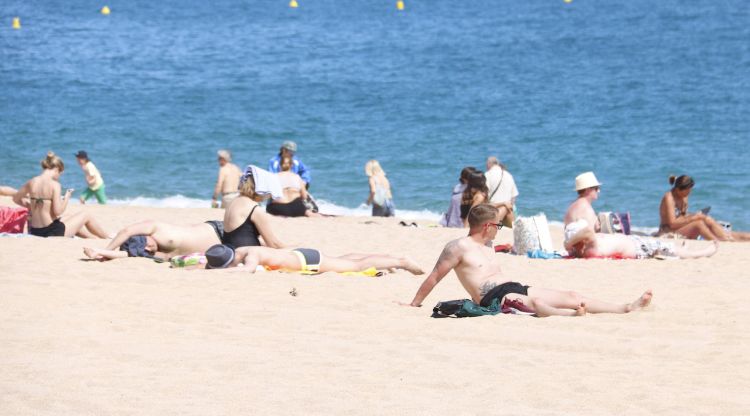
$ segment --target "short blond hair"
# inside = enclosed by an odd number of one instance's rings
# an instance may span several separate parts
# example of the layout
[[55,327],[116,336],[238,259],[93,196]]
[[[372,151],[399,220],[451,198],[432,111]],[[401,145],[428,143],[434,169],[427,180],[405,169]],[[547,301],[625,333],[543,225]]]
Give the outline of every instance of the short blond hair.
[[469,211],[468,218],[468,222],[471,227],[484,224],[484,223],[495,220],[499,212],[498,208],[490,204],[483,203],[475,206]]
[[367,176],[371,176],[381,174],[385,176],[386,174],[385,172],[380,165],[378,161],[373,159],[373,160],[368,161],[365,166],[365,172]]

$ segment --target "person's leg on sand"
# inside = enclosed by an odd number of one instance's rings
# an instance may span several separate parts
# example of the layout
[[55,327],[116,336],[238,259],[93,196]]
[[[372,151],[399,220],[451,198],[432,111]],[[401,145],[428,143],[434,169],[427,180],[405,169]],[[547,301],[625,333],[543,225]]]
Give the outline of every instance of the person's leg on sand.
[[109,237],[107,233],[89,212],[80,211],[64,218],[61,220],[65,225],[65,237],[71,237],[79,233],[82,228],[86,227],[90,233],[99,238],[105,239]]
[[684,236],[690,239],[695,239],[700,236],[707,240],[714,240],[718,239],[716,235],[712,232],[709,226],[703,221],[694,221],[682,227],[675,231],[675,232]]
[[83,250],[86,256],[91,259],[103,261],[118,258],[124,258],[128,257],[127,252],[119,250],[111,250],[85,247]]
[[628,304],[616,304],[585,297],[574,291],[564,291],[534,287],[528,288],[528,296],[534,305],[538,304],[555,309],[565,309],[579,311],[580,308],[584,308],[584,312],[589,313],[627,313],[649,305],[652,297],[651,290],[646,291],[643,295],[634,301]]
[[349,254],[338,257],[325,256],[321,254],[321,272],[330,271],[338,272],[359,271],[372,267],[379,269],[404,269],[416,275],[425,273],[413,260],[405,257],[399,258],[386,255],[371,255]]
[[713,255],[717,252],[719,244],[717,240],[713,240],[711,244],[701,249],[689,249],[683,245],[676,245],[674,248],[674,254],[681,258],[685,259],[705,257],[709,257]]

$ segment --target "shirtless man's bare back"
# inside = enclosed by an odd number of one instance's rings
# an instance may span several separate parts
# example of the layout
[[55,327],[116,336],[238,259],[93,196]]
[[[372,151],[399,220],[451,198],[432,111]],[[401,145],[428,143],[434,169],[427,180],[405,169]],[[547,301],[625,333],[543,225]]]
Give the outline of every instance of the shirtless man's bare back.
[[614,304],[585,297],[575,292],[531,287],[512,282],[503,277],[499,265],[494,261],[496,257],[491,243],[497,233],[501,216],[496,207],[488,204],[482,204],[473,208],[469,215],[470,235],[447,243],[433,270],[420,287],[411,303],[402,305],[419,307],[432,290],[451,270],[455,271],[458,278],[474,302],[487,307],[496,297],[502,305],[506,301],[524,305],[541,317],[553,315],[574,316],[590,313],[626,313],[649,306],[652,296],[651,290],[646,291],[633,302],[624,304]]
[[218,163],[220,167],[212,199],[212,206],[215,208],[219,206],[218,200],[221,200],[221,208],[226,208],[232,200],[239,196],[238,187],[242,172],[235,164],[231,163],[231,153],[225,149],[218,151]]
[[153,221],[144,221],[126,227],[118,232],[105,249],[93,248],[84,248],[84,252],[90,259],[105,260],[128,257],[128,252],[120,250],[121,246],[135,236],[145,236],[145,246],[141,252],[145,252],[152,256],[167,259],[173,256],[205,251],[213,245],[221,243],[221,234],[223,234],[223,223],[219,221],[209,221],[205,223],[183,226]]

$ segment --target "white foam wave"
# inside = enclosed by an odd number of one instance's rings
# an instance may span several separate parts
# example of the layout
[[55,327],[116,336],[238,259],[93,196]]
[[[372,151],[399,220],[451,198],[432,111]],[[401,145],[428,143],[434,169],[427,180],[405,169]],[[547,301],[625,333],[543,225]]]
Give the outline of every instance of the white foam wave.
[[[111,199],[107,202],[112,205],[121,206],[134,206],[168,208],[209,208],[211,205],[211,200],[205,199],[189,198],[179,194],[162,198],[145,197],[141,196],[133,198],[119,199]],[[371,207],[363,204],[355,208],[346,207],[321,199],[316,200],[321,213],[330,215],[366,217],[371,215]],[[406,210],[396,208],[397,217],[407,220],[424,220],[437,222],[441,218],[441,214],[426,210]]]
[[118,199],[112,199],[108,200],[108,204],[119,206],[136,206],[147,207],[170,208],[211,208],[211,201],[207,200],[187,197],[178,194],[178,195],[169,196],[164,198],[158,198],[138,196],[134,198]]
[[[317,199],[316,201],[321,213],[332,215],[349,216],[355,216],[364,217],[371,216],[372,210],[371,206],[363,204],[355,208],[351,208],[340,206],[325,200]],[[396,217],[408,220],[425,220],[438,222],[441,217],[441,214],[426,210],[407,210],[396,208]]]

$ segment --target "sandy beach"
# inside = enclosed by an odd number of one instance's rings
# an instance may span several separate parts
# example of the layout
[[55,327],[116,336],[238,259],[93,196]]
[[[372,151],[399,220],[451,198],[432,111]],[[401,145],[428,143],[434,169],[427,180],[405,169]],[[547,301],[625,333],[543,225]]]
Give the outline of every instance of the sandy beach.
[[[731,415],[750,414],[748,345],[750,341],[750,244],[723,243],[715,257],[695,260],[539,260],[497,253],[507,277],[531,285],[575,290],[604,300],[630,302],[648,288],[655,293],[650,309],[627,315],[590,315],[580,318],[535,318],[509,315],[459,319],[430,319],[432,307],[439,301],[468,297],[451,272],[419,308],[400,307],[394,301],[410,302],[422,279],[402,271],[381,277],[352,277],[329,273],[315,276],[270,272],[252,274],[176,269],[139,257],[103,263],[83,260],[83,246],[104,247],[106,240],[0,238],[0,415],[77,414],[320,414],[601,415],[606,414]],[[398,218],[339,217],[275,219],[276,234],[289,245],[313,247],[333,256],[350,252],[376,252],[410,256],[429,272],[446,241],[466,234],[462,229],[398,226]],[[69,210],[90,209],[110,232],[137,220],[152,219],[186,225],[223,217],[223,209],[173,209],[106,206],[71,206]],[[512,242],[512,231],[503,229],[496,244]],[[553,241],[561,247],[561,229],[552,229]],[[9,198],[0,198],[0,205],[13,205]],[[691,240],[695,247],[709,243]]]

